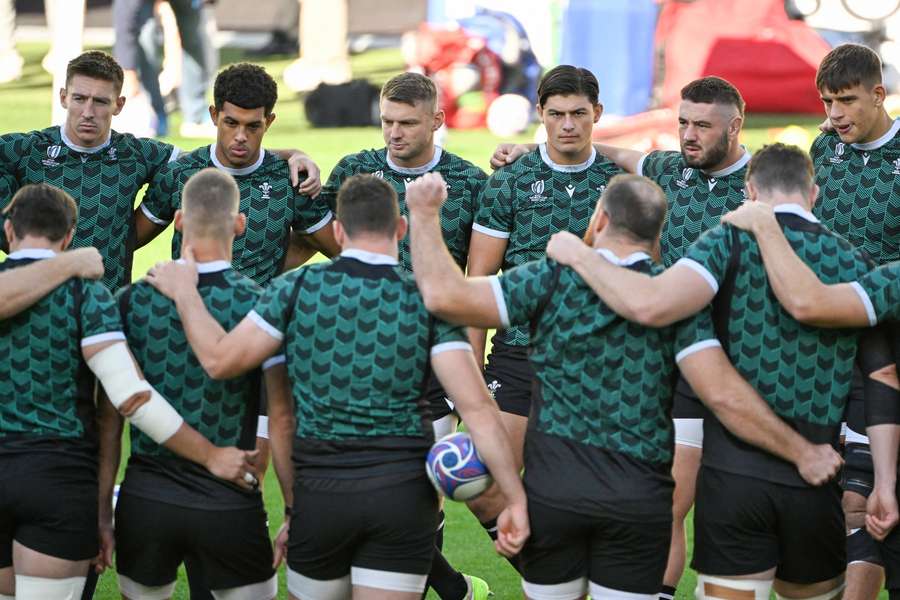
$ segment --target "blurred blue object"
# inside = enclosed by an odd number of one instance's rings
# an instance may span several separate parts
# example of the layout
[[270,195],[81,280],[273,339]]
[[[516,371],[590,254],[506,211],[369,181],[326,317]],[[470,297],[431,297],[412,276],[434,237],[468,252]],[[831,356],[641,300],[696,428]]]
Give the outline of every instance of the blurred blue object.
[[631,115],[648,110],[653,83],[654,35],[657,17],[657,3],[653,0],[570,0],[563,16],[560,62],[590,69],[597,77],[600,87],[600,96],[606,114]]

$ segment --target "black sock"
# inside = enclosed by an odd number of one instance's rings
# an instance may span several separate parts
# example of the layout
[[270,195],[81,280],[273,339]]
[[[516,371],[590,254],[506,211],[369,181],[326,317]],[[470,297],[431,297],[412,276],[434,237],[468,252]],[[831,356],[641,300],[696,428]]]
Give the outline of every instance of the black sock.
[[[481,525],[492,540],[496,541],[498,536],[497,529],[497,519],[492,519],[485,522],[481,522]],[[521,574],[519,559],[519,555],[511,557],[506,557],[506,559],[515,570]]]
[[663,585],[659,593],[659,600],[674,600],[678,588],[675,587]]
[[431,568],[427,581],[427,587],[431,587],[442,600],[464,600],[468,590],[466,582],[462,574],[452,567],[442,553],[444,513],[440,511],[438,521],[440,525],[435,535],[435,551],[433,556]]

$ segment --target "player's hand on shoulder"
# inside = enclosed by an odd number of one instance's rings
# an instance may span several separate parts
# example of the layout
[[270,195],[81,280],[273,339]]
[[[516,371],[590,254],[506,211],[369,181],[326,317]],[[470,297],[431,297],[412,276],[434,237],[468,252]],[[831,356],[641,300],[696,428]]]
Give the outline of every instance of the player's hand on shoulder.
[[447,188],[443,177],[438,172],[429,172],[410,183],[406,188],[405,199],[410,212],[414,212],[422,214],[438,212],[443,204],[447,197]]
[[150,269],[145,277],[146,281],[164,295],[172,299],[176,297],[179,292],[191,288],[196,288],[198,280],[198,273],[193,251],[189,245],[184,248],[183,258],[177,261],[160,262]]
[[67,251],[63,255],[68,262],[71,274],[74,276],[87,279],[98,279],[102,277],[104,273],[104,269],[102,257],[97,249],[93,247],[85,247]]
[[900,519],[900,512],[894,486],[880,485],[876,479],[876,483],[867,501],[866,529],[876,540],[881,541],[892,531]]
[[763,226],[768,223],[775,221],[775,214],[772,206],[762,202],[756,201],[745,201],[740,207],[723,215],[721,221],[742,230],[755,233]]
[[828,444],[810,444],[806,451],[801,455],[796,465],[799,473],[804,480],[811,485],[817,486],[825,484],[836,476],[843,464],[843,460],[838,452]]
[[546,253],[548,257],[563,265],[571,266],[577,262],[581,253],[589,249],[582,239],[569,232],[563,231],[556,233],[551,237],[546,249]]
[[259,451],[247,451],[232,447],[214,447],[207,460],[206,467],[209,472],[218,478],[229,481],[245,489],[255,489],[258,485],[255,461]]
[[530,151],[530,148],[526,145],[510,143],[502,143],[498,145],[490,159],[490,166],[494,169],[498,169],[513,163],[519,158]]
[[300,192],[313,198],[318,196],[322,188],[321,179],[321,173],[317,164],[307,155],[301,152],[295,152],[288,160],[291,182],[292,186]]
[[826,119],[820,124],[818,126],[819,131],[826,133],[833,133],[835,130],[830,118],[826,117]]
[[519,553],[530,534],[530,526],[526,504],[509,504],[497,518],[497,539],[495,543],[496,550],[504,556],[511,557]]

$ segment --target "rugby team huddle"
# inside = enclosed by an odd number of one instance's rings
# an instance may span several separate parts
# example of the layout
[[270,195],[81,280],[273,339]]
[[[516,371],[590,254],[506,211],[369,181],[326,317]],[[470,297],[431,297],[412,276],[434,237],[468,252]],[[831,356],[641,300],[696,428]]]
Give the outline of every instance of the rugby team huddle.
[[[241,62],[220,72],[214,86],[215,143],[192,151],[110,130],[121,106],[122,69],[103,52],[89,51],[68,63],[63,126],[0,136],[1,247],[8,252],[0,274],[0,599],[71,600],[92,596],[91,574],[115,566],[123,599],[168,599],[184,562],[194,598],[265,600],[277,597],[277,566],[286,561],[288,594],[300,600],[415,600],[431,587],[442,600],[487,598],[488,582],[456,571],[442,555],[443,511],[423,465],[431,443],[464,423],[496,483],[467,505],[521,577],[524,596],[534,600],[673,598],[685,567],[685,517],[694,506],[693,567],[698,573],[695,597],[734,600],[876,598],[882,585],[900,599],[900,541],[896,487],[900,436],[900,391],[894,359],[900,347],[900,123],[887,115],[879,57],[865,46],[838,45],[822,61],[815,80],[829,120],[809,152],[779,143],[750,154],[739,142],[745,104],[734,85],[708,76],[683,87],[678,122],[681,151],[643,153],[590,141],[602,109],[595,75],[566,64],[549,70],[539,84],[537,109],[548,139],[537,146],[500,145],[492,158],[492,175],[434,144],[443,120],[433,82],[413,72],[396,75],[382,89],[380,107],[385,147],[346,155],[320,188],[316,164],[301,151],[263,149],[263,136],[275,118],[276,84],[261,67]],[[131,284],[132,253],[172,225],[172,257]],[[260,488],[270,458],[286,506],[283,524],[272,542]],[[125,419],[130,423],[130,456],[112,513]],[[300,266],[319,251],[333,260]],[[485,361],[486,329],[497,329]]]

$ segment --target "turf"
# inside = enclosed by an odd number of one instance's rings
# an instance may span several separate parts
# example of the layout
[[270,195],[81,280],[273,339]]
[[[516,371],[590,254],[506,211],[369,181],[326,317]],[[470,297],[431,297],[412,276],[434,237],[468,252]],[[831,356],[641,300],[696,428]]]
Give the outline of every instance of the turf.
[[[280,79],[283,69],[290,61],[290,56],[259,61],[280,81],[280,98],[276,107],[277,117],[265,140],[267,148],[300,148],[310,154],[321,167],[324,179],[338,160],[347,153],[383,145],[378,128],[312,129],[304,120],[301,100],[283,86]],[[511,567],[494,552],[487,537],[477,522],[461,504],[447,503],[446,555],[457,568],[488,580],[494,591],[496,600],[521,597],[518,579]],[[31,44],[18,47],[27,60],[22,80],[0,87],[0,133],[45,128],[49,122],[51,95],[49,91],[51,80],[39,65],[47,46]],[[811,117],[750,115],[744,130],[744,142],[751,150],[773,140],[780,130],[791,123],[801,126],[812,139],[819,118]],[[445,144],[448,149],[487,169],[489,157],[498,140],[485,130],[451,132]],[[351,57],[354,75],[380,83],[403,68],[398,50],[375,50]],[[152,243],[136,253],[134,272],[138,277],[156,262],[169,258],[171,233],[170,229]],[[282,503],[274,473],[270,472],[264,481],[265,502],[271,517],[270,526],[273,535],[281,523]],[[100,600],[119,598],[114,573],[108,572],[101,577],[96,598]],[[678,598],[693,598],[694,574],[687,570],[679,589]],[[171,137],[167,139],[185,151],[209,142]],[[182,599],[189,597],[182,572],[173,598]],[[222,64],[243,59],[238,52],[223,51]],[[287,598],[282,569],[279,598]],[[177,132],[180,122],[177,114],[171,124],[171,130]],[[530,142],[531,132],[516,139]]]

